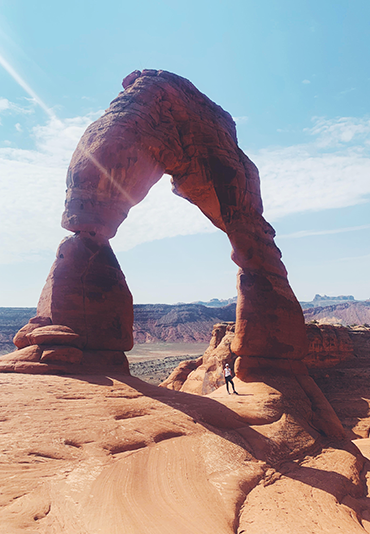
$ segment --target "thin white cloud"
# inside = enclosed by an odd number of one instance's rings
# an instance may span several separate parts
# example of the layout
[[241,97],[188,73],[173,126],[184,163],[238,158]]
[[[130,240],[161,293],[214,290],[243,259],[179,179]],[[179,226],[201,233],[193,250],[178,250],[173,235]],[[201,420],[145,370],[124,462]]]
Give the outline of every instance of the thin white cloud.
[[247,152],[259,169],[261,178],[262,197],[264,202],[266,218],[271,222],[292,213],[315,211],[346,207],[368,202],[370,194],[370,121],[366,118],[362,119],[345,117],[333,120],[319,118],[315,119],[314,126],[306,131],[312,139],[309,143],[288,147],[277,147],[261,150],[253,154]]
[[340,92],[339,91],[339,96],[343,96],[356,90],[356,88],[352,87],[347,89],[346,89]]
[[34,110],[30,107],[25,108],[15,103],[10,101],[6,98],[0,97],[0,114],[5,112],[26,114],[30,113]]
[[310,80],[306,79],[305,78],[302,82],[302,84],[309,84],[312,82]]
[[315,211],[352,206],[361,203],[367,202],[370,194],[370,159],[362,156],[336,154],[314,155],[297,147],[288,149],[276,149],[272,151],[262,151],[251,158],[259,167],[261,176],[262,196],[265,208],[265,214],[268,220],[273,221],[293,213]]
[[10,105],[10,103],[8,99],[0,97],[0,113],[4,111],[9,109]]
[[164,238],[201,233],[207,233],[217,231],[215,227],[196,206],[172,193],[170,185],[170,177],[165,175],[151,190],[148,196],[139,204],[131,209],[127,218],[118,230],[117,235],[112,241],[112,246],[116,252],[129,250],[138,244]]
[[248,116],[241,116],[237,117],[233,117],[234,122],[239,125],[241,124],[245,124],[249,120]]
[[340,258],[339,261],[357,261],[366,260],[370,259],[370,254],[366,254],[366,255],[357,256],[347,257]]
[[359,231],[363,230],[370,229],[370,225],[361,225],[358,226],[342,228],[326,230],[317,231],[313,230],[307,230],[295,232],[288,234],[283,234],[279,235],[279,239],[294,239],[312,236],[329,235],[351,232]]
[[0,263],[8,263],[37,259],[45,253],[55,251],[59,241],[67,232],[59,226],[64,203],[66,171],[72,154],[80,137],[87,126],[98,114],[64,120],[50,119],[46,125],[34,127],[32,137],[36,144],[36,149],[30,150],[6,147],[0,149],[0,226],[2,230],[0,234]]
[[305,129],[305,131],[316,138],[315,144],[320,148],[339,148],[356,143],[357,150],[363,150],[362,142],[368,144],[370,140],[370,118],[362,118],[344,117],[333,120],[318,117],[314,117],[314,127]]

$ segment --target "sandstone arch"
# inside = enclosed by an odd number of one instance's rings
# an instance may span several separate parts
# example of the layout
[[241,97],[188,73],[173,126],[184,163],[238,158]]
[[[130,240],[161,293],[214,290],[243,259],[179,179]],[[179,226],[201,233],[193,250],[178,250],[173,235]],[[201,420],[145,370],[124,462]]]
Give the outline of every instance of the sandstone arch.
[[[126,366],[123,351],[132,348],[132,298],[109,243],[132,206],[140,202],[164,173],[171,174],[175,193],[195,204],[218,228],[227,233],[233,249],[232,258],[239,267],[236,333],[232,349],[238,355],[237,374],[241,379],[251,366],[272,366],[301,372],[300,362],[306,352],[306,337],[302,312],[287,279],[287,274],[274,241],[274,229],[263,219],[258,170],[238,146],[234,121],[230,115],[195,88],[188,80],[164,71],[145,70],[132,72],[123,82],[125,91],[119,94],[102,117],[89,126],[79,143],[68,170],[66,204],[61,225],[75,234],[62,242],[38,305],[38,316],[17,335],[15,341],[19,348],[40,345],[45,367],[59,361],[60,353],[57,349],[60,344],[70,345],[76,349],[66,364],[95,365],[102,361]],[[51,343],[48,356],[44,358],[44,343]],[[78,335],[72,344],[71,339],[74,334]]]

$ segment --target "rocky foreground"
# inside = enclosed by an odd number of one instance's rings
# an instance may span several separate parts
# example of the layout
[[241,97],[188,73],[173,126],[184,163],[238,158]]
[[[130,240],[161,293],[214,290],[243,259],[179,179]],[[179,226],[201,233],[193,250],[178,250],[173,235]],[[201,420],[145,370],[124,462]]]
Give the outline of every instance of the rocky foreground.
[[[370,337],[364,329],[353,333],[350,347],[343,333],[337,335],[335,349],[342,361],[334,367],[323,367],[323,349],[333,347],[333,330],[311,326],[321,330],[321,343],[311,341],[311,370],[329,395],[345,428],[345,434],[330,404],[323,402],[311,377],[293,377],[283,373],[251,374],[249,381],[234,380],[239,395],[227,395],[224,384],[203,396],[151,385],[132,376],[49,376],[6,373],[0,375],[0,533],[137,534],[147,533],[216,534],[359,533],[370,532],[370,464],[366,457],[370,451],[369,439],[356,439],[359,449],[347,439],[369,435],[370,387],[361,390],[367,379],[366,361],[370,359]],[[233,336],[233,324],[216,327],[206,358],[197,358],[204,364],[212,358],[229,356],[229,337]],[[324,437],[327,430],[332,438]]]
[[298,385],[283,377],[271,377],[267,384],[255,379],[247,383],[235,380],[239,396],[227,396],[223,386],[207,398],[152,386],[132,377],[72,377],[2,374],[0,378],[1,420],[1,486],[0,533],[5,534],[22,532],[83,534],[90,533],[169,533],[175,531],[180,534],[275,533],[370,532],[370,507],[368,503],[367,476],[369,465],[357,448],[348,442],[325,439],[315,427],[313,419],[309,425],[304,420],[312,410],[310,402]]

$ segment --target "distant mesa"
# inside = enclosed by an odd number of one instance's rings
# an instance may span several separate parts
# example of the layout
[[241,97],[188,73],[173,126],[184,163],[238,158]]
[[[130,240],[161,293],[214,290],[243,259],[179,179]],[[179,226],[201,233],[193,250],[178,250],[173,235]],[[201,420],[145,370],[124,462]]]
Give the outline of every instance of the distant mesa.
[[226,306],[230,304],[236,304],[237,300],[237,296],[227,299],[220,299],[214,298],[209,301],[196,301],[191,303],[193,304],[197,304],[202,305],[208,307],[222,307]]
[[315,307],[326,306],[332,305],[344,302],[356,302],[352,295],[329,296],[325,295],[322,296],[318,294],[316,294],[313,300],[308,302],[304,301],[300,302],[303,309],[311,308]]
[[326,295],[322,296],[318,294],[316,294],[314,298],[314,301],[353,301],[355,300],[353,296],[352,295],[348,295],[346,296],[342,295],[335,297],[330,297]]

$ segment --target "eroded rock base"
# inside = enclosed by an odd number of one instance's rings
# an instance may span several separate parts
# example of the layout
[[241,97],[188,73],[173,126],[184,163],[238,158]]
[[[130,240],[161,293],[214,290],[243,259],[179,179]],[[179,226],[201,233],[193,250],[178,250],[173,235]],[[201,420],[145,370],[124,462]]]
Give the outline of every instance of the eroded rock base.
[[107,373],[111,372],[116,373],[120,373],[129,375],[129,366],[127,358],[124,352],[119,351],[99,350],[80,350],[75,347],[70,346],[52,345],[44,344],[46,345],[34,345],[28,346],[1,357],[0,360],[0,373],[3,372],[34,374],[70,374],[68,375]]

